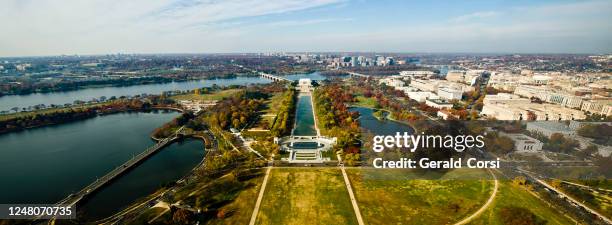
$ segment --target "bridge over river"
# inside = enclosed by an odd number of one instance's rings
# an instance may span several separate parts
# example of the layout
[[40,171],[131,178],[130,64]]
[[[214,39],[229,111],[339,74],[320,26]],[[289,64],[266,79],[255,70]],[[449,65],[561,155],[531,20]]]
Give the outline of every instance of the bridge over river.
[[182,133],[184,127],[181,127],[171,136],[161,140],[154,145],[148,148],[144,151],[126,162],[120,165],[111,171],[79,191],[79,192],[70,195],[58,202],[57,205],[67,205],[74,206],[85,197],[90,194],[91,194],[103,186],[132,168],[167,145],[178,139],[178,135]]
[[284,77],[276,76],[271,74],[267,74],[263,72],[259,72],[259,75],[264,78],[273,80],[274,81],[286,81],[291,82],[293,81]]

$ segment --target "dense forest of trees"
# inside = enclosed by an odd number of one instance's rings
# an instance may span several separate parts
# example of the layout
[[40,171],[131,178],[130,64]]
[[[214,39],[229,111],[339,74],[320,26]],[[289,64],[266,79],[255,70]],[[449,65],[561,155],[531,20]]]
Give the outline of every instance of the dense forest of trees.
[[174,134],[178,128],[179,128],[184,125],[186,125],[194,118],[195,118],[194,114],[188,111],[175,118],[171,121],[157,128],[152,132],[152,136],[155,138],[165,138],[170,136]]
[[605,145],[612,146],[612,127],[607,124],[590,124],[582,127],[577,130],[577,133],[581,136],[590,138],[594,139],[594,142],[600,144]]
[[69,81],[53,83],[45,82],[22,82],[22,84],[18,85],[5,84],[0,86],[0,95],[19,95],[35,93],[42,93],[53,92],[70,91],[95,86],[126,86],[146,84],[157,83],[165,83],[175,81],[177,79],[162,77],[142,77],[140,78],[131,78],[109,79],[99,80],[77,81]]
[[240,93],[235,96],[219,101],[216,106],[212,107],[209,111],[207,121],[210,126],[214,126],[224,130],[231,128],[234,128],[239,130],[245,127],[254,117],[263,103],[263,99],[260,93],[255,92],[251,93],[246,91]]
[[360,129],[358,121],[355,119],[359,116],[357,112],[350,112],[348,109],[347,104],[354,101],[354,97],[351,93],[344,89],[337,83],[332,83],[324,86],[322,86],[314,91],[313,96],[318,123],[323,133],[330,136],[337,137],[337,142],[336,149],[345,151],[345,153],[356,154],[360,153],[359,138],[360,140]]
[[283,97],[278,114],[270,130],[273,136],[280,136],[290,134],[293,123],[292,123],[295,111],[296,97],[295,90],[289,89],[283,93]]

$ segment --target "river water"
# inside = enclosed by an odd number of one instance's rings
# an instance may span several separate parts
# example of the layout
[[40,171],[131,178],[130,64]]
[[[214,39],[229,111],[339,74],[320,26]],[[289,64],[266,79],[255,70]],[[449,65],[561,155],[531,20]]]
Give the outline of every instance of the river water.
[[76,100],[87,101],[104,96],[108,98],[112,96],[120,97],[121,96],[130,96],[144,94],[160,94],[165,91],[182,90],[191,90],[203,87],[210,87],[214,85],[228,86],[231,85],[241,85],[255,83],[268,83],[272,81],[258,77],[237,77],[239,78],[227,79],[195,80],[190,81],[140,85],[117,87],[110,87],[92,88],[62,92],[39,93],[24,95],[13,95],[0,97],[0,111],[9,111],[14,107],[21,108],[41,104],[52,105],[50,104],[62,105],[68,103],[72,103]]
[[[176,82],[116,87],[110,87],[92,88],[63,92],[37,93],[25,95],[12,95],[0,97],[0,111],[10,111],[14,107],[23,108],[40,104],[44,104],[48,106],[52,104],[61,105],[68,103],[72,103],[76,100],[87,101],[104,96],[108,98],[112,96],[120,97],[121,96],[130,96],[144,94],[160,94],[165,91],[182,90],[192,90],[197,88],[208,87],[215,85],[224,86],[269,83],[273,81],[257,77],[248,77],[240,76],[236,78],[226,79],[195,80],[180,82]],[[317,72],[306,74],[296,74],[283,76],[291,80],[298,80],[301,78],[309,78],[313,80],[323,80],[326,78]]]
[[360,113],[359,123],[362,128],[376,135],[395,135],[397,131],[401,133],[406,132],[411,134],[414,133],[414,129],[412,127],[402,123],[389,120],[379,120],[373,116],[373,110],[369,108],[357,107],[352,107],[349,111],[356,111]]

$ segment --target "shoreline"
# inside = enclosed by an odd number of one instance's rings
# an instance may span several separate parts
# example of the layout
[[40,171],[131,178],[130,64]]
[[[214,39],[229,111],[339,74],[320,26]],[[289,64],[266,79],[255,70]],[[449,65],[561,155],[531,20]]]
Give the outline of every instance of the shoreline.
[[[4,132],[0,131],[0,135],[3,135],[13,133],[22,132],[33,129],[51,126],[56,126],[70,123],[75,122],[82,121],[95,118],[95,117],[102,116],[111,115],[121,113],[144,112],[160,110],[164,110],[175,111],[180,113],[185,112],[181,109],[172,107],[153,107],[149,109],[132,109],[120,110],[109,112],[96,112],[92,115],[80,118],[77,118],[73,120],[69,120],[58,122],[54,122],[45,124],[41,124],[36,126],[30,126],[15,130],[11,130]],[[153,140],[160,141],[155,139]]]
[[221,77],[199,78],[191,78],[183,79],[169,78],[159,77],[165,79],[171,79],[168,81],[153,81],[134,84],[110,84],[88,85],[78,86],[77,88],[71,89],[62,90],[40,91],[35,91],[27,93],[8,93],[0,95],[0,99],[4,97],[15,96],[25,96],[37,94],[45,94],[64,93],[83,90],[90,89],[104,88],[113,87],[130,87],[144,85],[160,84],[164,84],[176,82],[186,82],[204,80],[229,79],[234,79],[240,77],[255,77],[255,75],[236,75],[228,77]]

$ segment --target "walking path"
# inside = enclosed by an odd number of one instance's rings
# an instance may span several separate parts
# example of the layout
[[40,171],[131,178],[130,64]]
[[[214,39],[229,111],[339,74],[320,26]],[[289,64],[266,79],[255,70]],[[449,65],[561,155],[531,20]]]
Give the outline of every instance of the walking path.
[[270,172],[272,168],[272,166],[268,166],[264,179],[262,186],[258,195],[258,197],[250,220],[249,225],[254,225],[256,221],[256,220],[259,210],[263,197],[268,180]]
[[341,169],[347,189],[357,220],[358,224],[360,225],[364,225],[364,224],[358,205],[351,186],[350,181],[347,174],[343,163],[342,162],[341,155],[337,154],[338,159],[340,163],[339,162],[339,166]]
[[609,224],[612,224],[612,220],[601,214],[595,210],[587,206],[581,202],[559,190],[558,189],[539,179],[530,172],[525,170],[519,169],[521,171],[525,174],[529,176],[537,182],[549,189],[552,190],[558,194],[563,198],[565,198],[577,205],[578,205],[583,208],[587,211],[594,215],[595,215],[604,221]]
[[494,179],[494,188],[493,192],[485,204],[477,211],[471,215],[456,223],[454,224],[457,225],[463,225],[468,223],[475,218],[485,211],[490,205],[496,197],[499,185],[498,179],[496,177],[494,173],[490,170],[489,171],[489,172],[492,176]]

